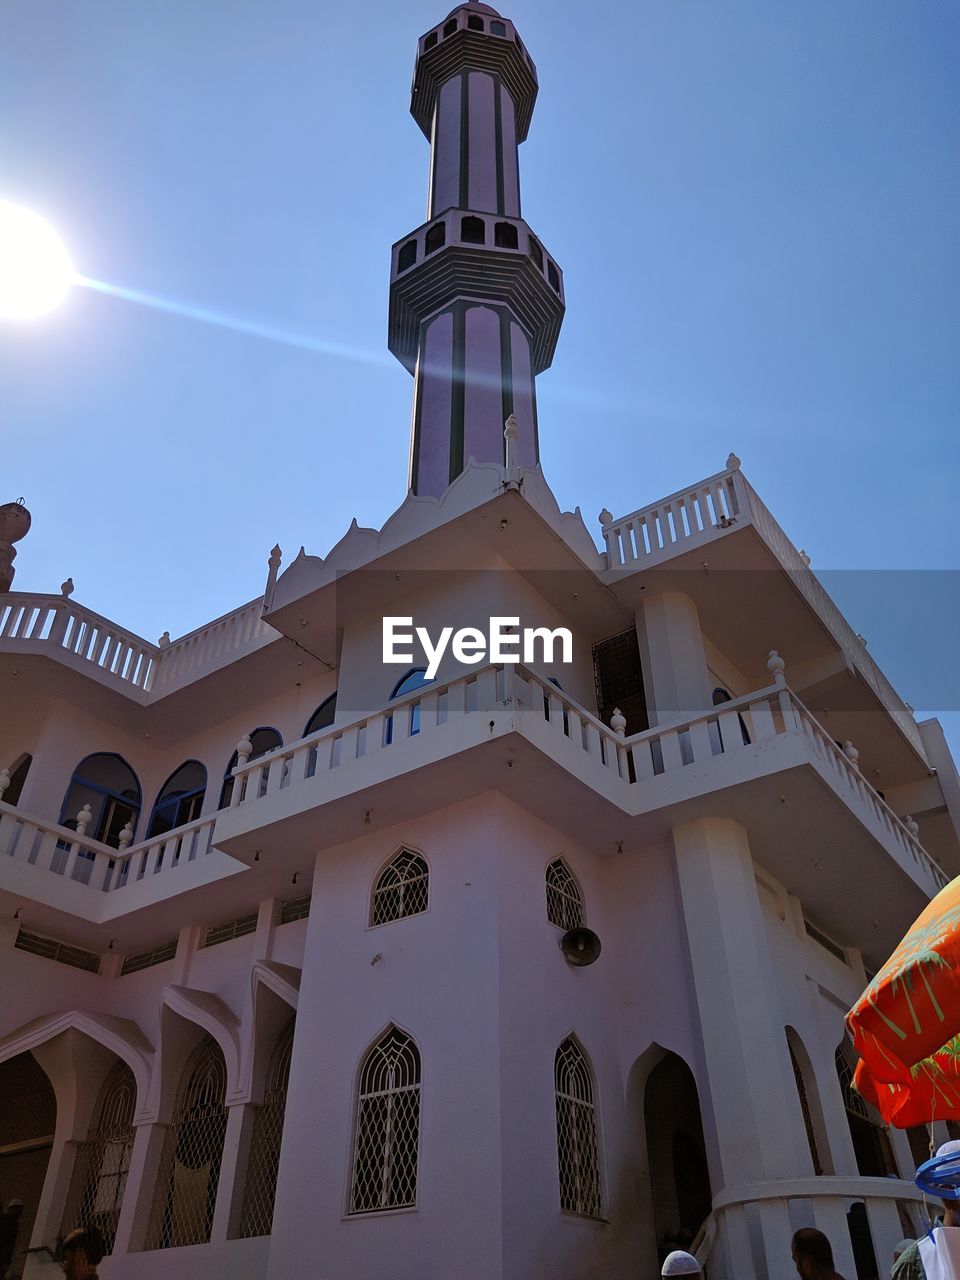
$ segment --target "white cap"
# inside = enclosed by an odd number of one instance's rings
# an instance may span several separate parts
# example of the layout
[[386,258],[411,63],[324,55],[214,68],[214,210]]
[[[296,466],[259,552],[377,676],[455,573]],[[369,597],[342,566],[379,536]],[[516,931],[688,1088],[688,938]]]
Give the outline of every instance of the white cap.
[[960,1140],[949,1140],[941,1145],[936,1152],[937,1158],[953,1155],[960,1154]]
[[684,1251],[678,1250],[670,1253],[664,1261],[660,1276],[693,1275],[698,1276],[702,1274],[700,1265],[692,1255]]

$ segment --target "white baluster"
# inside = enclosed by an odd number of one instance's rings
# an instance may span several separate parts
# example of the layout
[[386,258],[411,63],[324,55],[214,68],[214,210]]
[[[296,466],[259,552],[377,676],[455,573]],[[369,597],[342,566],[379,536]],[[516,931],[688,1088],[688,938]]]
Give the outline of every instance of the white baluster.
[[76,831],[78,836],[84,836],[92,820],[92,810],[90,804],[86,803],[81,809],[76,818]]
[[614,709],[610,719],[610,725],[614,733],[621,739],[625,738],[626,720],[619,707]]
[[129,820],[119,833],[118,842],[118,848],[120,852],[126,851],[133,839],[133,827]]
[[245,734],[238,742],[236,746],[237,762],[237,767],[242,769],[248,762],[253,750],[253,745],[249,736]]

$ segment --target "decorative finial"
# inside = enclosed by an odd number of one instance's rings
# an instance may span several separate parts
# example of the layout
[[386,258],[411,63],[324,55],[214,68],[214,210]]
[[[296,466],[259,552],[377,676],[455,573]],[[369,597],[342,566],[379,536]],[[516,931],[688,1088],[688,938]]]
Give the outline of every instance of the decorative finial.
[[163,649],[169,646],[171,642],[170,634],[168,630],[165,630],[158,640],[158,647]]
[[93,815],[91,806],[88,802],[81,809],[76,818],[77,827],[76,829],[79,836],[85,835],[86,831],[92,820]]
[[13,562],[17,553],[13,544],[23,538],[30,529],[31,517],[22,497],[17,501],[0,505],[0,593],[10,591],[15,573]]
[[2,801],[3,796],[10,783],[11,777],[9,770],[5,768],[0,771],[0,801]]
[[275,544],[270,553],[268,564],[271,568],[278,568],[282,559],[282,551],[279,544]]
[[798,554],[805,568],[809,568],[811,562],[811,558],[805,550],[801,549]]
[[253,750],[253,745],[249,736],[245,734],[238,742],[236,748],[238,768],[246,765]]
[[72,577],[68,577],[61,585],[60,589],[62,597],[67,598],[72,595],[75,589],[75,585]]
[[512,412],[506,420],[504,428],[505,446],[505,462],[507,471],[512,471],[518,469],[517,444],[520,433],[519,425],[516,417]]
[[621,738],[625,737],[626,720],[619,708],[615,708],[611,716],[610,724],[613,731]]
[[598,518],[602,526],[606,526],[613,522],[614,516],[606,507],[600,513]]
[[118,848],[121,852],[126,850],[129,846],[133,837],[133,827],[129,820],[120,831],[118,841]]
[[741,459],[732,451],[728,456],[726,462],[726,470],[738,470],[741,465]]
[[904,825],[913,838],[917,840],[919,833],[919,825],[909,813],[904,820]]
[[844,741],[843,746],[843,753],[850,762],[856,766],[858,764],[860,752],[849,739]]
[[768,671],[773,678],[774,684],[780,687],[784,687],[786,683],[784,672],[785,672],[785,663],[783,659],[776,650],[771,650],[768,655],[768,659],[766,664]]

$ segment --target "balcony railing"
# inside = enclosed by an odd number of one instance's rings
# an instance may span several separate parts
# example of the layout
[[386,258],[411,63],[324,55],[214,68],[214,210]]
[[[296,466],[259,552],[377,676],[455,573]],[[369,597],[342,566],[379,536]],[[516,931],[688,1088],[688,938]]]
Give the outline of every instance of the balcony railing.
[[153,701],[278,638],[279,634],[261,619],[261,597],[166,645],[153,644],[62,596],[10,593],[0,596],[0,653],[6,647],[18,652],[44,653],[73,665],[86,674],[134,694],[142,703]]
[[922,760],[926,758],[919,731],[911,713],[808,564],[739,469],[739,461],[733,467],[622,518],[603,522],[602,530],[609,569],[641,570],[654,567],[677,555],[726,535],[730,531],[752,524],[799,591],[836,640],[847,662],[860,674]]

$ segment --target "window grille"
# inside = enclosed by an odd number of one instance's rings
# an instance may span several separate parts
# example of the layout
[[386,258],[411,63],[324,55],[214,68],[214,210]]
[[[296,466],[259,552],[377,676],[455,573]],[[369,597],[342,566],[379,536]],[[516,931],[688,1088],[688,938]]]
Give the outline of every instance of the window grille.
[[175,940],[147,951],[125,957],[121,967],[121,977],[171,960],[176,956],[177,941]]
[[820,930],[804,917],[805,931],[813,940],[843,963],[847,963],[846,956],[843,948]]
[[566,1212],[594,1218],[602,1218],[597,1130],[591,1073],[583,1053],[573,1038],[568,1038],[558,1048],[555,1061],[556,1112],[559,1177],[561,1209]]
[[112,1252],[128,1172],[135,1133],[133,1123],[136,1095],[136,1084],[130,1068],[119,1060],[107,1075],[98,1101],[95,1124],[77,1152],[62,1227],[63,1235],[81,1225],[95,1225],[103,1236],[106,1254]]
[[21,928],[15,941],[15,947],[34,955],[41,956],[74,967],[92,972],[99,971],[100,958],[98,954],[74,947],[56,940],[37,935]]
[[202,947],[209,947],[253,933],[256,929],[258,916],[256,912],[249,915],[228,921],[208,929]]
[[428,905],[429,883],[429,871],[425,861],[420,855],[403,848],[381,872],[375,884],[372,899],[370,921],[371,927],[427,911]]
[[548,866],[546,874],[546,887],[547,917],[549,922],[565,931],[584,926],[583,902],[580,888],[575,878],[562,858],[558,858]]
[[280,924],[285,924],[307,918],[310,912],[311,894],[298,897],[281,902],[280,919]]
[[267,1235],[271,1232],[273,1215],[295,1023],[292,1018],[276,1045],[268,1072],[263,1102],[256,1113],[247,1172],[239,1236],[246,1237]]
[[225,1104],[226,1070],[221,1051],[211,1036],[205,1036],[186,1065],[176,1112],[166,1134],[158,1176],[153,1218],[148,1236],[147,1249],[160,1249],[209,1242],[212,1225],[227,1121]]
[[854,1067],[843,1045],[835,1051],[835,1065],[841,1089],[859,1172],[863,1176],[899,1176],[889,1136],[877,1111],[857,1091],[853,1083]]
[[361,1069],[356,1125],[356,1139],[350,1210],[353,1214],[413,1206],[416,1200],[420,1096],[420,1055],[412,1039],[395,1028],[391,1028],[368,1052]]

